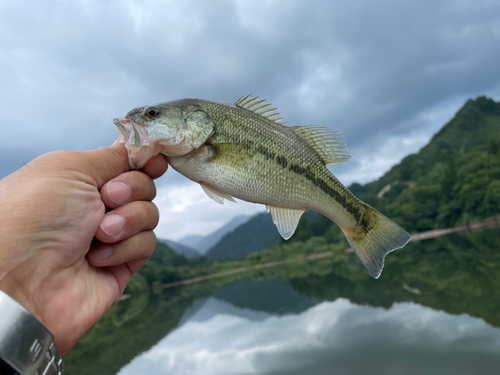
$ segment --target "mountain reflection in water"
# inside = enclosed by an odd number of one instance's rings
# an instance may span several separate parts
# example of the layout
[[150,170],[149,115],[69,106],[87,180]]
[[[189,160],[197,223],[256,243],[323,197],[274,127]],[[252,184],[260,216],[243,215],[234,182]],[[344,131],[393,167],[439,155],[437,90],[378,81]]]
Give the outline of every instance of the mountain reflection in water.
[[404,250],[390,253],[382,278],[374,280],[367,276],[354,255],[335,256],[319,261],[293,264],[247,275],[244,279],[221,279],[169,290],[160,295],[151,294],[137,295],[115,306],[81,341],[66,357],[68,374],[147,374],[196,375],[253,374],[257,375],[300,374],[492,374],[500,368],[500,256],[500,230],[485,230],[480,232],[446,236],[438,239],[409,244]]

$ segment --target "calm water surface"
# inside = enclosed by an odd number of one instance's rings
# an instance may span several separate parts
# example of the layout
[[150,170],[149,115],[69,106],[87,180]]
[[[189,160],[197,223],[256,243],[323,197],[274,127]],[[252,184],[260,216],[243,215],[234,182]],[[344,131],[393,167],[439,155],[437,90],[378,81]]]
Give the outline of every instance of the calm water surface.
[[[118,328],[121,335],[114,345],[132,349],[134,340],[137,353],[128,358],[117,358],[108,373],[124,375],[167,374],[177,375],[324,374],[490,374],[500,372],[500,300],[497,293],[500,287],[500,234],[497,229],[474,234],[458,235],[411,245],[403,252],[392,254],[380,281],[366,277],[353,258],[343,261],[321,260],[248,277],[203,290],[186,288],[143,304],[142,310]],[[114,339],[106,335],[107,346],[102,346],[90,360],[98,364],[113,355],[108,346]],[[76,353],[86,353],[82,345]]]
[[[484,320],[466,314],[452,315],[413,303],[396,303],[389,309],[358,305],[342,297],[332,302],[319,302],[301,312],[279,315],[237,307],[221,299],[211,297],[203,302],[184,323],[148,351],[137,357],[120,371],[119,375],[146,374],[242,374],[454,374],[490,374],[500,369],[500,329],[487,324]],[[265,282],[270,289],[277,284],[272,282]]]

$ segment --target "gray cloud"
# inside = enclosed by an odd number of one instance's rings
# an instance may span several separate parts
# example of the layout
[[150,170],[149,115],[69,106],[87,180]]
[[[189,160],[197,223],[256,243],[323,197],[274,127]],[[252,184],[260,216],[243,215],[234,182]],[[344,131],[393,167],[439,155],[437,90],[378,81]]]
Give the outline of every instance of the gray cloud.
[[[95,0],[71,2],[39,1],[11,1],[0,3],[0,100],[3,109],[0,124],[2,135],[0,178],[12,172],[32,157],[54,149],[87,150],[112,143],[118,134],[111,121],[136,106],[187,97],[199,97],[231,102],[250,92],[267,98],[277,106],[290,124],[316,124],[335,128],[344,135],[353,153],[353,161],[336,169],[348,181],[365,181],[378,177],[372,171],[382,172],[404,156],[404,151],[376,166],[367,156],[380,154],[382,145],[389,139],[399,142],[413,136],[427,139],[469,98],[485,93],[500,99],[500,4],[495,1],[371,1],[268,1],[182,1],[100,2]],[[446,113],[433,121],[432,112]],[[413,142],[415,152],[423,144]]]

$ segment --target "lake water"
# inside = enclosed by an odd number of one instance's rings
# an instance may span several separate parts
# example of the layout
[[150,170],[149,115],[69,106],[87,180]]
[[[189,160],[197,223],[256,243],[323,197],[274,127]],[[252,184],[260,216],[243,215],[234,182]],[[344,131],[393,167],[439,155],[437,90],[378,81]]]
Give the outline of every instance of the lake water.
[[182,288],[142,301],[138,298],[125,307],[115,329],[92,334],[93,339],[78,345],[74,355],[68,355],[68,373],[93,373],[92,363],[103,373],[126,375],[157,374],[192,375],[366,374],[491,374],[500,372],[500,300],[497,293],[500,283],[499,230],[489,230],[472,234],[454,235],[409,246],[405,250],[391,254],[381,280],[372,280],[359,270],[355,258],[340,262],[329,259],[283,267],[239,279]]

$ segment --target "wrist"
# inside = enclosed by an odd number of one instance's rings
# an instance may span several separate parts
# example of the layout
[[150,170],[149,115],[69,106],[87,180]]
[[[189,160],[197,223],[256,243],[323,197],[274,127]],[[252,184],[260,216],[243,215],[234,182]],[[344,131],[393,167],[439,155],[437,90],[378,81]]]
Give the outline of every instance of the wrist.
[[54,337],[43,324],[38,321],[34,316],[12,298],[0,290],[0,311],[3,318],[0,321],[0,358],[13,369],[23,375],[42,374],[61,375],[63,370],[62,358],[58,350],[53,343]]
[[2,292],[3,292],[32,314],[39,320],[41,319],[34,306],[32,298],[29,295],[28,290],[30,289],[27,275],[18,275],[12,272],[1,272],[2,270],[0,268],[0,296]]

